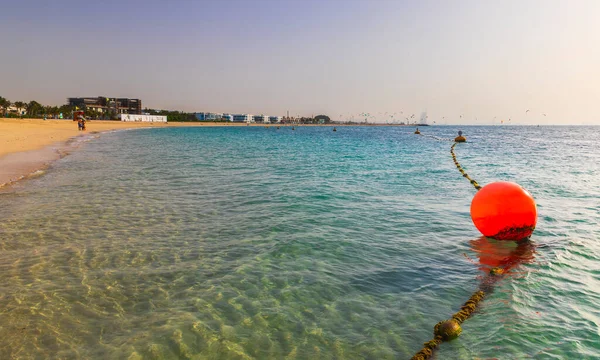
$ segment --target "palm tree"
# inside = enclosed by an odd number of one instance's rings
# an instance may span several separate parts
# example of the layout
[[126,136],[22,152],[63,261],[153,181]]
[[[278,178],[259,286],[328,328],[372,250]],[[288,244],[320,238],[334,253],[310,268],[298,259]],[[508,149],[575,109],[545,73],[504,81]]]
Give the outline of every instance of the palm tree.
[[73,110],[73,107],[69,105],[63,105],[59,107],[57,113],[60,114],[62,113],[64,118],[70,118],[71,114]]
[[43,112],[43,106],[39,103],[37,101],[31,100],[26,106],[27,111],[28,115],[33,116],[31,117],[37,116],[42,110]]
[[52,106],[51,109],[50,113],[53,117],[58,115],[59,113],[59,107],[57,106]]
[[7,111],[9,106],[10,108],[11,102],[3,97],[0,96],[0,107],[3,111],[2,115],[6,115]]
[[52,106],[50,105],[45,105],[47,106],[43,106],[42,111],[43,114],[46,115],[51,115],[52,110]]

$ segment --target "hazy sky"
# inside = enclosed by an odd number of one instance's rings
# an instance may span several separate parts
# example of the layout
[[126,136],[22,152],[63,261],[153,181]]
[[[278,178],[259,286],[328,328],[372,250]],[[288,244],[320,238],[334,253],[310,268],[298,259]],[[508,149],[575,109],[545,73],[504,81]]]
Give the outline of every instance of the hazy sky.
[[36,99],[44,104],[62,104],[70,96],[112,96],[142,98],[144,107],[199,111],[284,115],[288,109],[292,115],[328,114],[335,120],[366,112],[386,121],[385,112],[408,115],[428,111],[430,121],[454,123],[490,123],[511,118],[513,123],[600,124],[600,0],[547,1],[499,0],[452,1],[320,0],[126,1],[53,1],[5,0],[0,9],[0,95],[12,101]]

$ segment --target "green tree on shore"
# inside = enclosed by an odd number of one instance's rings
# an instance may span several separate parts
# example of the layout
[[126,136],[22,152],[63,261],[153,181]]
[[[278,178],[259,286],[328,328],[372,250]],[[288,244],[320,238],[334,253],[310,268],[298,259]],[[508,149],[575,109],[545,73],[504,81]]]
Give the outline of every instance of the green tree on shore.
[[10,107],[12,103],[10,101],[3,97],[0,97],[0,109],[2,109],[2,115],[6,115],[7,111],[8,113],[8,108]]
[[[178,111],[160,110],[151,109],[145,108],[143,113],[147,113],[151,115],[156,115],[167,116],[167,121],[172,122],[185,122],[198,121],[194,113],[187,113]],[[216,122],[221,121],[219,120],[215,120]]]
[[33,117],[37,116],[41,113],[42,113],[44,109],[42,105],[36,101],[32,100],[26,106],[27,114]]
[[59,109],[57,106],[53,106],[49,105],[47,106],[43,106],[43,111],[41,112],[45,115],[52,116],[58,115],[59,113]]
[[317,115],[314,119],[315,122],[318,123],[323,123],[327,124],[331,123],[331,120],[329,116],[323,115]]
[[73,107],[69,105],[63,105],[59,107],[58,106],[57,114],[61,114],[62,113],[64,118],[70,118],[73,111]]

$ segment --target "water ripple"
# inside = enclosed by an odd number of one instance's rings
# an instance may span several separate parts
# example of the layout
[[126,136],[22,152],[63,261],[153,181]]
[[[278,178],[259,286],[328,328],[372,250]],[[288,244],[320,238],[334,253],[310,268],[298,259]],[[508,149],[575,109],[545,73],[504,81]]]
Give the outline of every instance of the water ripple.
[[[177,358],[252,359],[409,359],[431,335],[433,325],[453,313],[486,279],[485,272],[499,264],[509,268],[508,274],[495,284],[475,316],[465,323],[462,337],[441,347],[439,359],[505,358],[570,359],[597,358],[600,350],[600,316],[596,308],[600,300],[600,207],[598,128],[524,127],[463,127],[469,141],[455,150],[466,170],[482,184],[497,180],[517,180],[535,196],[541,216],[531,244],[500,243],[480,238],[469,217],[469,205],[474,191],[453,167],[447,144],[412,135],[403,128],[339,128],[335,134],[328,129],[300,127],[296,130],[253,128],[185,128],[151,129],[105,134],[54,165],[42,176],[14,186],[0,195],[0,316],[0,354],[2,358],[97,358],[160,359]],[[431,126],[423,131],[439,137],[451,137],[457,129]]]

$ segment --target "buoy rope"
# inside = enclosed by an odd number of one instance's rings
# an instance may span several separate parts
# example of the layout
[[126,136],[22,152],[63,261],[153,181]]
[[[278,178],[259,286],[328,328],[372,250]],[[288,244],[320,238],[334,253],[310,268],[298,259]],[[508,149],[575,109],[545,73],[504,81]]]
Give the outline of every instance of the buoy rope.
[[457,324],[459,329],[461,324],[473,314],[479,303],[485,298],[485,292],[482,290],[477,290],[463,305],[460,310],[456,313],[448,320],[438,322],[434,327],[434,339],[424,343],[423,348],[410,359],[413,360],[424,360],[428,359],[433,355],[433,351],[444,341],[453,339],[459,334],[461,330],[459,330],[456,336],[442,331],[442,327],[446,323],[451,323],[453,322]]
[[419,135],[426,137],[431,138],[438,141],[449,141],[454,142],[455,140],[451,138],[443,138],[431,135],[419,133],[416,134]]
[[454,149],[457,144],[456,141],[451,147],[450,151],[454,162],[457,168],[462,175],[474,186],[476,190],[480,190],[481,186],[465,172],[461,165],[458,163]]
[[[486,294],[491,288],[492,281],[486,280],[461,307],[459,311],[452,315],[450,319],[438,322],[434,327],[434,336],[431,340],[424,343],[423,348],[412,357],[411,360],[426,360],[431,358],[433,353],[442,342],[454,339],[462,332],[460,325],[474,313],[480,303],[484,298]],[[454,162],[460,173],[474,186],[476,190],[480,190],[481,186],[465,172],[461,165],[458,163],[454,149],[458,142],[455,142],[451,147],[450,151]],[[503,274],[504,269],[500,268],[492,268],[487,279]]]

